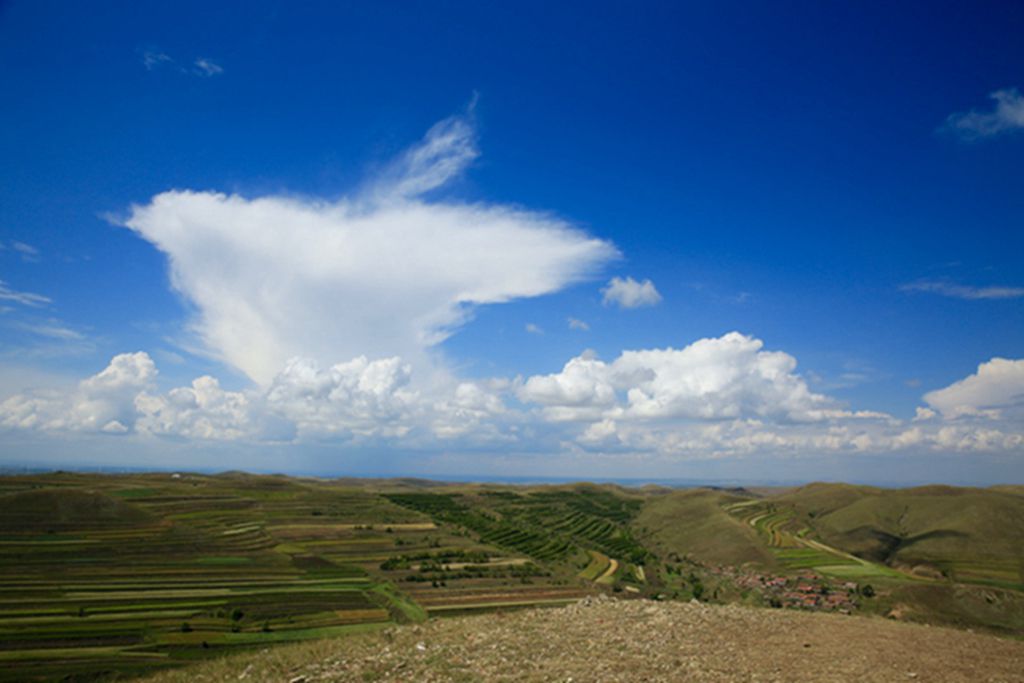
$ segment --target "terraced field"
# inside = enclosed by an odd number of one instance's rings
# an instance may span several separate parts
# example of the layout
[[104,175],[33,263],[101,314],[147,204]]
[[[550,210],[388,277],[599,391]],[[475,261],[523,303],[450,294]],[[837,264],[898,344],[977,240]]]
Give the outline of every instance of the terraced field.
[[839,578],[882,578],[894,581],[936,582],[971,584],[1015,591],[1024,591],[1024,498],[1014,490],[987,490],[934,486],[900,490],[887,490],[838,484],[814,484],[768,500],[754,499],[726,505],[727,512],[756,529],[781,564],[788,569],[811,569]]
[[830,547],[810,537],[813,532],[810,528],[799,523],[793,510],[760,500],[751,500],[729,505],[726,510],[755,529],[765,540],[774,556],[785,569],[796,571],[810,569],[832,576],[844,578],[871,576],[887,576],[900,577],[899,573]]
[[586,586],[535,563],[567,556],[572,544],[533,532],[491,524],[477,537],[472,526],[439,526],[431,516],[370,491],[311,480],[235,475],[214,477],[155,475],[124,477],[88,477],[64,474],[0,480],[0,681],[48,680],[113,672],[128,673],[175,665],[230,650],[380,628],[394,623],[499,608],[564,604],[588,593]]
[[593,549],[637,563],[643,563],[649,554],[646,548],[634,539],[627,525],[640,508],[643,501],[614,495],[597,489],[565,491],[537,491],[468,497],[455,494],[422,493],[389,495],[389,501],[472,530],[485,542],[524,554],[539,560],[558,560],[581,555],[585,549]]

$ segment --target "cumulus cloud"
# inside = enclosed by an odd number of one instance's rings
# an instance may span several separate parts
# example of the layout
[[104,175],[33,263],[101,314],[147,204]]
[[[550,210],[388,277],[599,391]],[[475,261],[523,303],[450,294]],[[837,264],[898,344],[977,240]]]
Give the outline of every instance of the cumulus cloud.
[[527,323],[524,328],[527,333],[538,335],[543,335],[544,333],[543,329],[539,326],[534,323]]
[[585,331],[589,331],[590,327],[588,323],[582,320],[570,316],[567,320],[568,327],[572,330]]
[[969,300],[1000,299],[1007,299],[1024,297],[1024,287],[996,286],[985,286],[981,287],[957,284],[943,281],[927,280],[920,280],[915,282],[906,284],[900,288],[904,291],[933,293],[948,297]]
[[461,115],[437,124],[379,178],[371,179],[364,194],[331,202],[273,196],[250,198],[213,192],[171,191],[158,195],[145,205],[133,207],[125,225],[168,255],[172,285],[199,311],[192,325],[209,350],[259,383],[267,384],[290,357],[310,358],[324,366],[372,351],[375,357],[399,356],[420,366],[427,350],[444,340],[468,318],[474,306],[548,294],[591,275],[618,253],[610,243],[589,236],[554,216],[511,206],[425,199],[423,193],[439,189],[477,156],[472,125]]
[[762,341],[733,331],[719,338],[702,339],[684,348],[625,351],[612,363],[607,364],[588,354],[569,361],[559,374],[529,377],[518,392],[521,399],[543,405],[553,419],[588,419],[596,414],[614,419],[694,419],[715,420],[748,417],[766,417],[794,421],[815,421],[843,413],[835,402],[823,395],[811,392],[803,379],[795,373],[796,360],[787,353],[764,351]]
[[630,277],[623,278],[614,276],[602,290],[603,297],[602,301],[605,306],[616,305],[621,308],[628,309],[657,305],[662,298],[649,278],[639,282]]
[[[266,433],[270,425],[265,422],[256,422],[253,418],[253,405],[244,392],[224,391],[216,378],[203,376],[194,380],[190,387],[174,388],[165,395],[142,392],[135,396],[133,403],[137,416],[134,426],[138,432],[158,435],[207,440],[235,440]],[[261,415],[264,420],[268,417]]]
[[1003,133],[1024,128],[1024,96],[1015,88],[1006,88],[991,93],[990,97],[995,103],[991,110],[983,111],[974,110],[953,114],[948,117],[945,126],[947,130],[966,140],[973,140],[990,137]]
[[700,340],[683,348],[627,351],[608,364],[589,352],[568,361],[560,372],[515,380],[439,381],[426,389],[414,388],[412,367],[397,357],[370,359],[362,357],[323,368],[311,359],[291,359],[269,384],[231,392],[210,376],[199,377],[188,386],[157,391],[155,363],[144,352],[117,355],[106,368],[67,391],[25,392],[0,402],[0,426],[7,429],[97,433],[206,441],[362,444],[388,444],[408,449],[476,451],[480,448],[575,452],[650,454],[671,458],[698,458],[764,454],[873,453],[911,451],[958,452],[1019,452],[1024,445],[1024,417],[1020,413],[1023,361],[994,360],[981,365],[977,374],[925,397],[931,408],[919,407],[914,420],[902,421],[880,412],[848,410],[829,397],[809,391],[787,353],[765,350],[758,339],[732,332],[719,338]]
[[73,391],[32,392],[15,395],[0,404],[0,427],[46,431],[127,433],[198,440],[251,441],[353,441],[400,439],[410,445],[426,439],[450,439],[469,435],[474,443],[504,438],[491,419],[507,411],[501,395],[509,386],[507,380],[437,382],[429,394],[410,388],[411,368],[397,357],[372,360],[361,357],[323,369],[310,359],[292,358],[267,387],[254,386],[242,391],[226,391],[215,377],[201,376],[188,386],[173,388],[166,392],[156,391],[157,368],[146,352],[116,355],[106,369],[79,383]]
[[924,400],[931,408],[938,411],[946,418],[956,418],[964,416],[982,416],[998,418],[1008,411],[1020,411],[1024,406],[1024,359],[1016,360],[994,358],[978,366],[977,372],[947,387],[924,394]]
[[43,392],[30,395],[18,394],[0,404],[0,425],[10,428],[27,428],[95,432],[122,433],[130,430],[136,418],[134,402],[137,395],[151,387],[157,373],[155,365],[147,354],[141,352],[116,355],[104,370],[80,382],[74,392]]
[[411,368],[396,357],[371,361],[362,356],[322,370],[311,359],[292,359],[273,381],[265,397],[270,409],[292,422],[303,433],[309,435],[345,435],[403,437],[411,430],[420,401],[420,395],[410,388]]
[[532,376],[526,380],[518,391],[518,397],[524,402],[541,404],[548,419],[558,421],[596,419],[616,404],[616,388],[611,367],[589,353],[568,361],[559,373]]
[[930,420],[936,417],[937,413],[933,410],[918,405],[915,410],[915,416],[912,421],[923,421]]

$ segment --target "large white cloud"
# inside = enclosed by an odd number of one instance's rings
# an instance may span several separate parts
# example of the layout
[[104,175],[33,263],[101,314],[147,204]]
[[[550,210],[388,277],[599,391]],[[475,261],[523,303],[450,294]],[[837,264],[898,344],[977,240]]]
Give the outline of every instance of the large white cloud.
[[146,206],[135,206],[125,224],[167,255],[173,287],[197,308],[194,328],[210,351],[263,385],[270,382],[290,357],[302,356],[326,366],[365,354],[380,357],[400,356],[419,365],[426,349],[442,341],[465,320],[471,306],[551,293],[590,275],[618,253],[611,244],[588,236],[562,220],[546,214],[505,205],[456,203],[426,199],[422,194],[440,188],[477,156],[471,124],[462,117],[442,121],[358,196],[329,203],[276,196],[251,198],[213,192],[169,191],[154,197]]
[[258,414],[249,396],[242,392],[233,392],[222,389],[217,379],[209,376],[203,376],[194,380],[191,386],[175,388],[164,395],[142,392],[135,397],[133,402],[137,415],[135,429],[143,433],[206,440],[233,440],[256,436],[267,432],[272,425],[266,422],[268,416]]
[[942,389],[924,394],[924,401],[947,418],[979,415],[998,418],[1008,411],[1018,411],[1024,407],[1024,359],[1018,360],[995,358],[979,365],[977,372]]
[[588,353],[568,361],[559,373],[533,376],[527,379],[517,392],[523,402],[541,404],[548,418],[555,421],[589,419],[596,419],[616,404],[616,387],[613,380],[613,371],[610,366]]
[[46,430],[60,430],[123,433],[131,430],[136,417],[135,398],[152,386],[157,374],[157,369],[151,358],[143,352],[116,355],[104,370],[80,382],[75,390],[66,392],[52,391],[15,395],[0,404],[0,425],[10,428],[32,428]]
[[275,377],[265,397],[270,408],[296,425],[303,433],[312,435],[351,434],[363,436],[405,437],[412,427],[420,402],[420,395],[408,387],[412,369],[396,357],[371,361],[362,356],[322,371],[313,360],[294,359]]
[[803,379],[795,373],[796,360],[787,353],[764,351],[762,341],[733,331],[719,338],[702,339],[683,348],[624,351],[614,362],[607,364],[587,354],[569,361],[560,373],[529,377],[519,391],[520,399],[544,405],[547,416],[555,420],[603,418],[630,419],[670,419],[674,418],[714,420],[753,417],[766,417],[794,421],[812,421],[843,414],[837,404],[825,396],[811,392]]

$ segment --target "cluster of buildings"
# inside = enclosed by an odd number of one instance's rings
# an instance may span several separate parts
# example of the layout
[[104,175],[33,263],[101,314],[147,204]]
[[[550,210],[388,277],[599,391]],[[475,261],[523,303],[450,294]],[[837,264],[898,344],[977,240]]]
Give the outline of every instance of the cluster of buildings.
[[832,611],[850,614],[857,606],[856,600],[859,593],[859,584],[850,581],[835,584],[812,572],[805,572],[795,576],[786,577],[760,574],[744,574],[734,577],[734,581],[742,588],[753,589],[766,596],[773,606],[805,609],[820,611]]

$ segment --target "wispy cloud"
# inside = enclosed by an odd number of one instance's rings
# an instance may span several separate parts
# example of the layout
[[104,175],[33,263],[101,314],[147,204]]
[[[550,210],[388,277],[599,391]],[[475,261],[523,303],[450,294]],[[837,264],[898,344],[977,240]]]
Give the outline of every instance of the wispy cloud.
[[572,317],[567,318],[567,322],[569,329],[583,331],[589,331],[590,329],[589,324],[582,320]]
[[972,140],[991,137],[1006,132],[1024,128],[1024,97],[1017,88],[1006,88],[991,93],[990,97],[995,103],[994,107],[987,111],[973,110],[951,114],[942,128],[966,140]]
[[13,241],[6,245],[0,244],[0,249],[9,249],[18,254],[23,261],[30,262],[39,262],[40,252],[35,246],[19,241]]
[[948,297],[969,300],[1003,299],[1024,298],[1024,287],[998,286],[971,286],[936,280],[921,280],[901,286],[901,291],[933,293]]
[[529,334],[543,335],[544,333],[543,329],[537,325],[533,323],[526,323],[525,328],[526,332],[531,333]]
[[51,303],[51,299],[47,296],[30,292],[17,291],[12,289],[2,280],[0,280],[0,301],[8,301],[26,306],[35,307],[41,307]]
[[222,65],[206,57],[198,57],[191,61],[191,64],[186,66],[187,62],[183,64],[167,53],[154,49],[150,49],[142,51],[142,62],[147,71],[152,71],[164,68],[168,68],[181,74],[203,77],[210,77],[224,74],[224,69]]
[[630,277],[625,278],[615,277],[602,289],[604,306],[616,305],[621,308],[629,309],[656,305],[663,299],[650,279],[646,279],[640,282]]
[[142,55],[142,62],[146,69],[151,71],[162,66],[174,65],[174,60],[168,55],[162,52],[151,50],[145,50]]
[[222,74],[224,71],[223,67],[209,59],[203,58],[198,58],[193,62],[194,71],[197,75],[209,77]]
[[44,322],[19,322],[14,324],[13,327],[35,335],[63,341],[81,341],[85,339],[84,335],[66,326],[55,318]]

